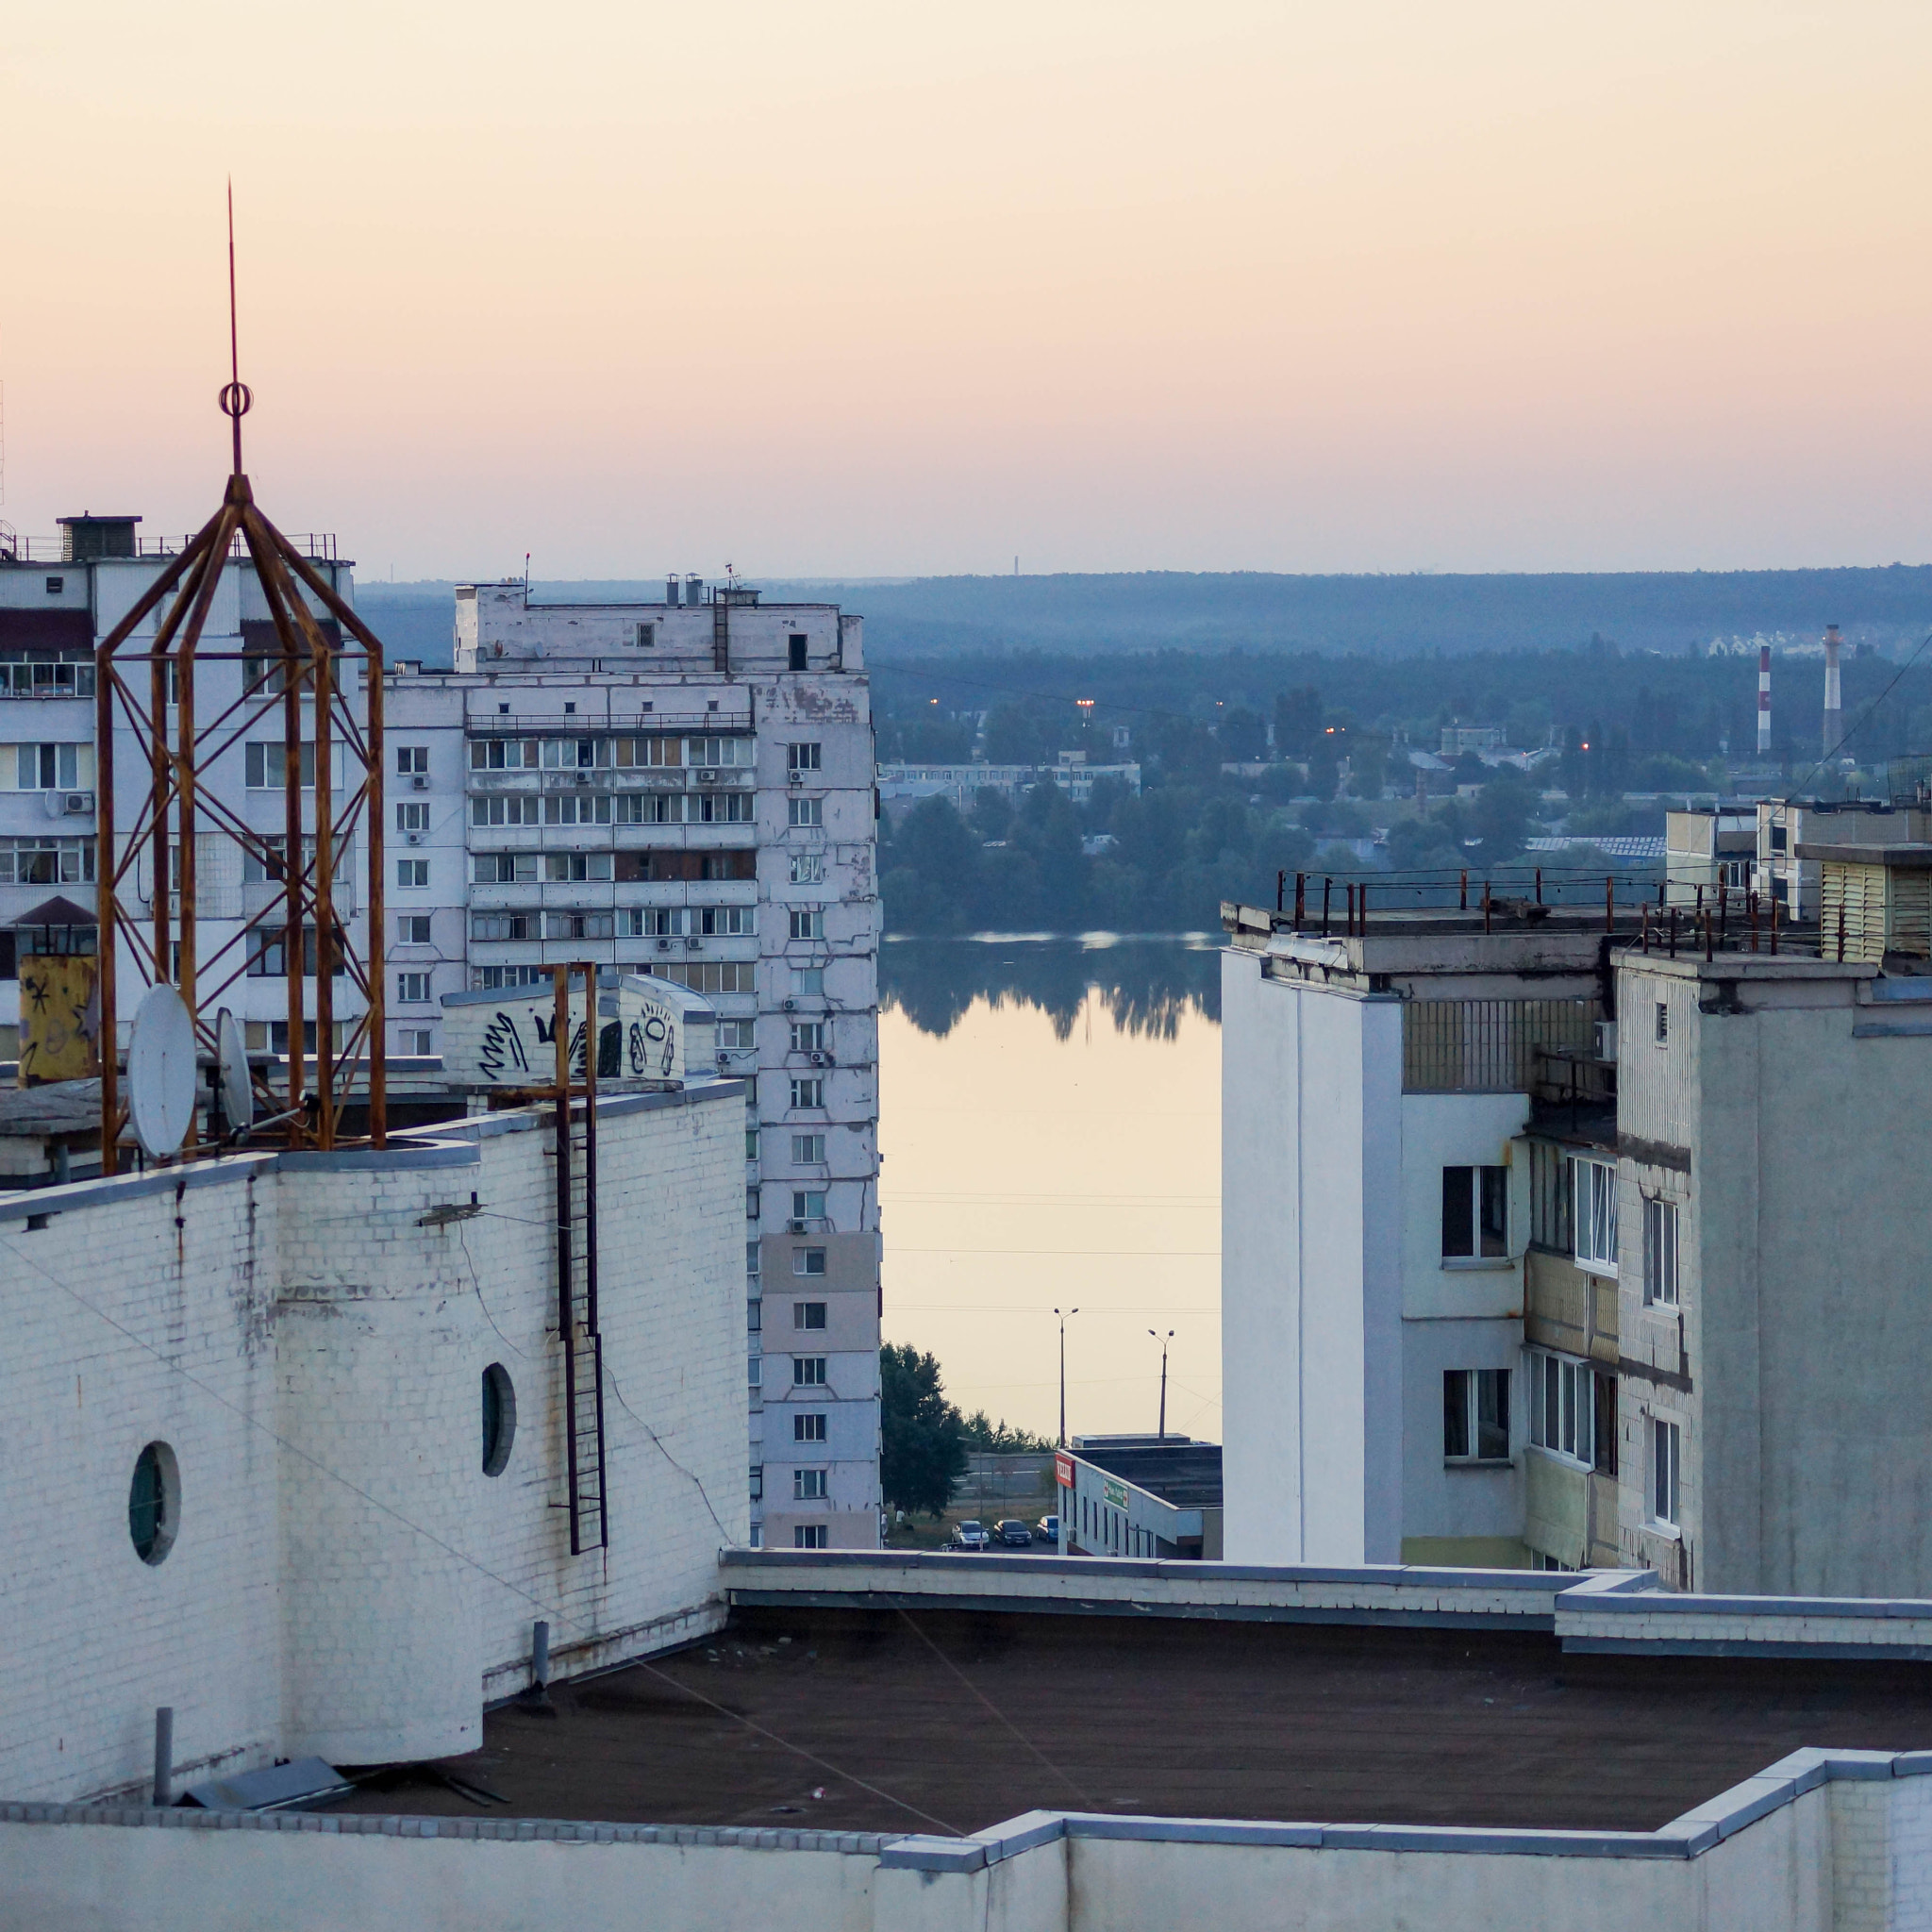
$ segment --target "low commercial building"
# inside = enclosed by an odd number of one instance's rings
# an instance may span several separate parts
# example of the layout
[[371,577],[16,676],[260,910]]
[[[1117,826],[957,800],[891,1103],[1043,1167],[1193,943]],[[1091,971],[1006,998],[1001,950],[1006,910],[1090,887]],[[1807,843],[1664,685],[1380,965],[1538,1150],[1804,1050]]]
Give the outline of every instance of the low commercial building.
[[[11,1296],[6,1357],[14,1447],[0,1462],[0,1504],[9,1526],[6,1591],[16,1635],[6,1664],[0,1790],[65,1801],[148,1791],[158,1708],[174,1712],[172,1769],[180,1786],[308,1756],[350,1765],[445,1757],[478,1747],[485,1707],[529,1683],[537,1622],[546,1623],[559,1676],[654,1652],[721,1623],[715,1552],[746,1540],[741,1283],[743,1087],[717,1080],[601,1097],[594,1207],[576,1191],[569,1348],[560,1337],[555,1115],[530,1106],[393,1136],[386,1150],[242,1153],[134,1174],[0,1195],[0,1248]],[[587,1252],[599,1261],[588,1309],[577,1303]],[[0,1921],[54,1924],[55,1917],[0,1909]]]
[[1222,1447],[1179,1436],[1075,1436],[1071,1453],[1061,1452],[1062,1476],[1072,1474],[1072,1484],[1062,1481],[1058,1506],[1067,1521],[1067,1548],[1075,1552],[1141,1557],[1218,1559],[1222,1554]]

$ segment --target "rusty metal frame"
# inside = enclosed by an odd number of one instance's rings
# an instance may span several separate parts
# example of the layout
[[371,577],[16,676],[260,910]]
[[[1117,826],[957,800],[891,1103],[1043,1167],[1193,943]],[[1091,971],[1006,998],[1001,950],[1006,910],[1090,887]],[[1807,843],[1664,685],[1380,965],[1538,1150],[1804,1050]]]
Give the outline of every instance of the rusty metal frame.
[[[196,835],[216,831],[242,847],[280,888],[266,909],[242,922],[242,960],[206,993],[211,1001],[246,972],[247,944],[280,924],[288,988],[289,1048],[283,1083],[257,1069],[256,1094],[291,1143],[326,1149],[345,1143],[341,1125],[358,1053],[366,1066],[369,1144],[386,1143],[384,657],[379,640],[314,567],[258,509],[240,462],[240,417],[248,402],[240,384],[223,406],[236,420],[236,463],[220,508],[95,649],[96,834],[102,1173],[117,1172],[119,1137],[128,1122],[118,1066],[122,948],[143,984],[175,983],[189,1009],[199,1049],[212,1060],[217,1044],[200,984]],[[201,661],[261,662],[260,653],[201,650],[201,634],[237,539],[254,570],[279,643],[280,690],[266,676],[204,728],[196,721],[196,666]],[[257,723],[281,711],[285,808],[279,848],[205,788],[204,774]],[[335,909],[337,866],[359,829],[367,858],[367,958],[358,951]],[[125,833],[119,824],[114,748],[117,725],[135,741],[141,800]],[[364,1005],[339,1055],[334,1044],[334,981],[338,962]],[[313,932],[316,1042],[314,1078],[307,1073],[304,979]],[[355,717],[341,664],[358,646],[363,662],[365,716]],[[301,765],[304,715],[312,723],[312,808],[305,814]],[[148,650],[122,652],[141,625],[166,603]],[[305,591],[353,643],[333,644],[301,592]],[[149,853],[151,905],[139,909],[139,856]],[[123,673],[144,660],[149,668],[144,700]],[[336,742],[349,770],[340,801],[333,783]],[[207,962],[212,969],[237,941],[230,941]]]

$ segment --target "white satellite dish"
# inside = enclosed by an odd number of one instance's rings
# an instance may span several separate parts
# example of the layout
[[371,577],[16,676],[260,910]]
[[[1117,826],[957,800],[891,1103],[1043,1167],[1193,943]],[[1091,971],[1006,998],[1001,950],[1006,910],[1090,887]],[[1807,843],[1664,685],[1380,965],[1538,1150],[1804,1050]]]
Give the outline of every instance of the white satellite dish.
[[218,1074],[224,1110],[230,1132],[247,1129],[255,1119],[255,1102],[242,1026],[228,1008],[223,1008],[218,1011],[216,1027]]
[[149,1158],[171,1158],[182,1145],[193,1117],[197,1078],[194,1037],[190,1014],[176,989],[165,983],[156,983],[143,994],[133,1020],[128,1055],[127,1080],[130,1119],[137,1140]]

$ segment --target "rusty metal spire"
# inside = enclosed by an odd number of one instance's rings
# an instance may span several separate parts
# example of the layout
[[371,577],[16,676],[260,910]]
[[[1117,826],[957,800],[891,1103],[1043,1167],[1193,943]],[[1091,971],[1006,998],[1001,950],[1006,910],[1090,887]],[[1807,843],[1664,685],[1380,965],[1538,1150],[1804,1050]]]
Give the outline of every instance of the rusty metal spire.
[[239,476],[243,473],[241,419],[252,406],[252,392],[239,378],[239,339],[232,178],[227,185],[228,277],[230,304],[231,381],[221,391],[219,401],[223,412],[230,417],[232,427],[232,474]]

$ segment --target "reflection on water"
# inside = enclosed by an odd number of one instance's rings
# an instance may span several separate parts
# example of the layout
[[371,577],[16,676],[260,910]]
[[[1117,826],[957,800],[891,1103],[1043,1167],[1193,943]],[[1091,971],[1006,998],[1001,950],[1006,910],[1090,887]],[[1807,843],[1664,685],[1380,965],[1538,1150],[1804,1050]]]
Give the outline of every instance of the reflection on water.
[[1220,1431],[1218,954],[1208,941],[1130,941],[1112,943],[1010,939],[896,942],[883,949],[880,1059],[886,1338],[937,1353],[953,1400],[1051,1436],[1058,1426],[1058,1307],[1081,1309],[1068,1325],[1068,1425],[1071,1433],[1153,1429],[1159,1406],[1159,1344],[1147,1331],[1174,1329],[1167,1418],[1172,1430],[1215,1440]]
[[1065,1041],[1091,991],[1120,1029],[1174,1040],[1183,1015],[1190,1010],[1219,1022],[1219,936],[1194,935],[1149,940],[1098,934],[1074,939],[999,935],[950,940],[891,941],[881,949],[879,970],[882,1003],[901,1009],[920,1030],[942,1037],[950,1033],[976,998],[999,1009],[1008,1001],[1039,1008],[1051,1017],[1057,1038]]

